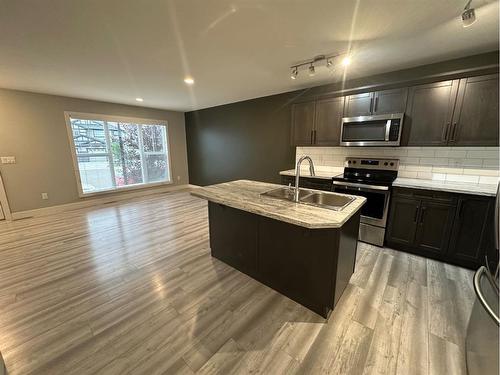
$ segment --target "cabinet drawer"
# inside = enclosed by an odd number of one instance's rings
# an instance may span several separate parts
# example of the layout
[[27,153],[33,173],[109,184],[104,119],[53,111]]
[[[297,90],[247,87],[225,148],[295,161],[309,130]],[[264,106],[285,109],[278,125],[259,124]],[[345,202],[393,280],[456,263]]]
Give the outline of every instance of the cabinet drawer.
[[403,188],[395,187],[393,190],[393,196],[396,197],[408,198],[417,199],[424,199],[429,201],[433,201],[443,203],[447,203],[453,205],[457,205],[457,195],[452,193],[431,190],[419,189]]

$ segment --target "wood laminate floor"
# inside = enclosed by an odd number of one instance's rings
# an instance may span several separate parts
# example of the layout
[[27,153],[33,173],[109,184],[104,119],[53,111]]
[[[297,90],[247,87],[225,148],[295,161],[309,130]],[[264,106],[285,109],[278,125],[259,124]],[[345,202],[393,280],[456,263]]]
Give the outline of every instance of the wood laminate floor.
[[356,272],[328,322],[303,307],[210,256],[206,202],[183,192],[175,192],[32,219],[0,223],[0,347],[10,374],[209,374],[295,374],[464,374],[464,334],[473,299],[470,271],[388,249],[359,244]]

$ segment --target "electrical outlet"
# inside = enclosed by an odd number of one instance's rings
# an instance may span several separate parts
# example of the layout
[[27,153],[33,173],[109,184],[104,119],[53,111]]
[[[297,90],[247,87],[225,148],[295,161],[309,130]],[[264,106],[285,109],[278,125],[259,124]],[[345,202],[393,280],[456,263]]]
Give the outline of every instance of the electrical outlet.
[[47,200],[49,199],[48,194],[49,193],[44,193],[46,192],[42,193],[41,192],[41,196],[43,200]]
[[0,157],[1,163],[4,164],[15,164],[16,162],[16,160],[14,156],[7,156],[3,157]]

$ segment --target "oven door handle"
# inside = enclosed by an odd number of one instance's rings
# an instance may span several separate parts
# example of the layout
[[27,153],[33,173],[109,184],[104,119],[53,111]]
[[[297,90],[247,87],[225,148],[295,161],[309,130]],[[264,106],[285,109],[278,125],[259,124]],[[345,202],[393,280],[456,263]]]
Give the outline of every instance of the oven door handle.
[[389,120],[391,119],[387,120],[386,124],[385,133],[385,140],[386,142],[389,141],[390,132],[391,124],[391,120]]
[[350,187],[357,188],[360,190],[371,191],[375,190],[378,191],[388,191],[390,187],[386,186],[374,185],[368,185],[359,183],[355,183],[339,181],[333,181],[333,185],[348,188]]

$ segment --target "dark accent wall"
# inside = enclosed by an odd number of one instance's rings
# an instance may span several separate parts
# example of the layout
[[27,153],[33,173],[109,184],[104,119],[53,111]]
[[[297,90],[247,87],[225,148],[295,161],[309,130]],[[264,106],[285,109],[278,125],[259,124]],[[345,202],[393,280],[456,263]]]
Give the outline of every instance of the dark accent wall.
[[185,117],[190,184],[206,185],[238,179],[249,179],[270,182],[280,182],[278,171],[293,168],[296,148],[291,146],[291,111],[290,107],[292,102],[313,99],[326,96],[337,96],[364,91],[372,91],[376,88],[390,88],[405,84],[416,84],[462,77],[473,74],[485,74],[498,70],[498,51],[466,57],[358,79],[326,85],[219,106],[186,113]]
[[291,146],[290,135],[291,112],[290,103],[297,96],[292,93],[285,93],[211,108],[187,113],[185,115],[188,149],[188,160],[190,184],[205,185],[238,179],[248,179],[271,182],[279,182],[278,171],[294,167],[295,148]]

